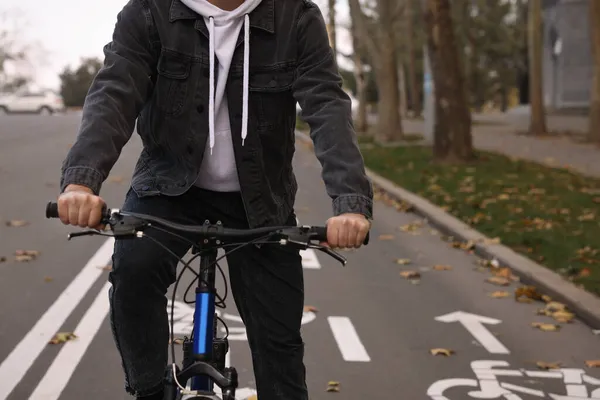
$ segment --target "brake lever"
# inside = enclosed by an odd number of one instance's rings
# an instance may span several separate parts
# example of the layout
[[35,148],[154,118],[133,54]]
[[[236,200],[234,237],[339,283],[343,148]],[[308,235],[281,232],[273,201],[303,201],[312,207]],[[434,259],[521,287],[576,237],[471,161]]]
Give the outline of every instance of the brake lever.
[[111,237],[115,235],[109,232],[103,232],[99,230],[86,230],[84,231],[74,232],[67,235],[69,241],[73,238],[85,236],[91,236],[95,235],[102,236],[107,236]]
[[325,253],[339,262],[345,267],[347,263],[347,259],[343,256],[337,252],[328,247],[320,245],[310,245],[309,248],[317,249]]

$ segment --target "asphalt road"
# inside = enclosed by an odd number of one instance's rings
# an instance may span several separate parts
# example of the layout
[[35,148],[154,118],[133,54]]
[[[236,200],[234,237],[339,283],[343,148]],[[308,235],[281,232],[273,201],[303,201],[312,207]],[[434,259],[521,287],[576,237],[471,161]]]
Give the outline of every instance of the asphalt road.
[[[411,233],[398,228],[419,220],[414,214],[398,212],[378,200],[370,245],[358,251],[345,253],[350,261],[345,269],[323,254],[305,253],[306,304],[318,309],[313,313],[307,312],[303,329],[306,346],[306,367],[311,399],[460,399],[480,398],[533,399],[540,398],[573,399],[600,398],[600,370],[588,369],[584,361],[600,359],[600,337],[580,321],[562,325],[559,332],[547,332],[531,327],[532,322],[552,323],[549,317],[535,315],[541,304],[516,303],[512,298],[491,298],[490,293],[499,290],[513,291],[517,284],[504,288],[484,282],[491,275],[478,269],[475,256],[451,246],[426,224]],[[50,117],[14,116],[0,118],[0,257],[7,257],[0,265],[0,400],[22,400],[129,399],[123,392],[120,361],[111,338],[107,316],[106,272],[101,267],[108,264],[112,245],[103,238],[83,238],[68,243],[65,236],[70,229],[43,217],[45,203],[57,196],[60,164],[76,134],[78,119],[76,115]],[[295,165],[300,188],[297,200],[297,214],[302,223],[322,224],[332,209],[319,175],[319,165],[311,151],[299,144]],[[231,330],[231,362],[240,372],[240,386],[248,396],[254,384],[247,342],[232,302],[223,315]],[[101,194],[110,205],[121,205],[140,146],[140,140],[136,137],[128,144]],[[178,297],[175,333],[180,337],[188,328],[192,311],[181,303],[183,290]],[[79,338],[62,345],[46,344],[56,332],[74,332]],[[41,254],[32,262],[16,262],[13,255],[16,249],[37,250]],[[546,372],[535,367],[536,362],[560,362],[566,370]],[[422,279],[413,282],[401,276],[400,271],[419,270]],[[326,393],[328,381],[339,381],[340,393]],[[435,347],[454,351],[449,357],[431,355]],[[7,227],[5,221],[24,220],[30,224],[20,227]],[[453,269],[439,272],[433,265],[449,265]],[[399,265],[395,259],[411,259],[409,265]],[[566,396],[568,383],[571,397],[550,397],[549,393]]]

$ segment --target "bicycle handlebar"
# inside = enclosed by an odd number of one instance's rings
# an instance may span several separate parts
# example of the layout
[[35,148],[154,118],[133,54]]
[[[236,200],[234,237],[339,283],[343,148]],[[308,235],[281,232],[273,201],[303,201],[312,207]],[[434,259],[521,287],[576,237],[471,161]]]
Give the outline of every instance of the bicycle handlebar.
[[[326,247],[315,245],[311,246],[310,241],[327,242],[327,227],[321,226],[288,226],[264,227],[249,229],[238,229],[226,228],[219,224],[189,225],[178,224],[164,219],[148,215],[126,212],[114,209],[108,209],[105,204],[102,211],[102,224],[110,226],[113,233],[111,236],[120,237],[131,237],[136,236],[144,229],[154,224],[182,233],[195,234],[204,239],[208,238],[223,242],[244,241],[248,242],[270,235],[278,235],[280,240],[284,239],[286,244],[294,244],[302,248],[314,247],[320,249],[344,264],[346,262],[345,258]],[[49,202],[46,207],[46,218],[59,218],[58,204],[54,202]],[[103,234],[97,230],[72,233],[69,238],[86,235]],[[369,240],[368,232],[363,244],[368,244]]]

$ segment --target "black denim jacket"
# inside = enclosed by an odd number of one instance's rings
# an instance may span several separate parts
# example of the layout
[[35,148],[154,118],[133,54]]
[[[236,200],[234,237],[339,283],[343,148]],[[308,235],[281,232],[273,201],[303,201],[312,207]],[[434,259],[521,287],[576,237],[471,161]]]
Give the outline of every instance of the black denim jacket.
[[[209,73],[208,34],[204,20],[178,0],[130,0],[119,14],[112,40],[104,49],[105,60],[86,97],[80,131],[62,167],[61,191],[69,184],[85,185],[97,194],[136,126],[144,146],[133,175],[132,187],[139,196],[180,195],[193,185],[198,175],[208,135],[208,82]],[[242,107],[241,101],[229,101],[229,110],[238,175],[249,224],[253,227],[283,223],[293,209],[297,185],[292,168],[292,160],[295,149],[295,105],[297,100],[303,111],[303,118],[310,126],[316,155],[322,166],[322,175],[336,215],[351,212],[372,217],[372,186],[366,174],[352,122],[350,100],[341,87],[341,81],[328,40],[324,19],[318,7],[309,0],[264,0],[251,14],[251,46],[248,136],[243,147],[240,139]],[[243,34],[239,36],[227,83],[226,94],[229,99],[242,99],[243,55]]]

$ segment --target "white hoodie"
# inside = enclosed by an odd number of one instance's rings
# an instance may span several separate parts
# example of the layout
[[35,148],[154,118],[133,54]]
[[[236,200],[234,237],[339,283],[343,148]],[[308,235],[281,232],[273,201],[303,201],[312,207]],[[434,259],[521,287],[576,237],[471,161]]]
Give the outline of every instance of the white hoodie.
[[[187,7],[204,17],[209,33],[210,74],[209,79],[209,137],[196,185],[206,189],[223,192],[239,191],[240,189],[232,142],[228,106],[225,90],[231,62],[241,28],[244,26],[244,53],[242,127],[241,131],[242,145],[248,133],[249,57],[250,23],[249,14],[260,4],[262,0],[245,0],[239,7],[232,11],[225,11],[204,0],[181,0]],[[218,62],[218,80],[215,86],[215,62]]]

